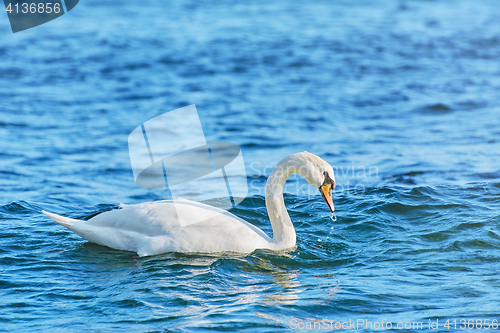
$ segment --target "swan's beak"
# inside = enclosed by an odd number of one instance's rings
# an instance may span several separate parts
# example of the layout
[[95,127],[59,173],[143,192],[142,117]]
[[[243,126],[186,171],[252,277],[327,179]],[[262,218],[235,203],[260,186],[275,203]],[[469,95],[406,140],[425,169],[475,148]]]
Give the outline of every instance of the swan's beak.
[[327,204],[332,213],[334,212],[334,206],[332,196],[332,184],[328,184],[320,186],[320,191],[322,196],[324,200]]

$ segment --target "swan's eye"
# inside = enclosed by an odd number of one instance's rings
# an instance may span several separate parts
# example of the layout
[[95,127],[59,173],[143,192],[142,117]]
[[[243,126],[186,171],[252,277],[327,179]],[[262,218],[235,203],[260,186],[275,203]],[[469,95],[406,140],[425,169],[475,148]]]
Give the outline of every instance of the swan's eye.
[[324,180],[323,185],[330,184],[333,186],[331,187],[335,187],[335,181],[332,179],[330,177],[328,173],[329,172],[324,171],[323,174],[325,176]]

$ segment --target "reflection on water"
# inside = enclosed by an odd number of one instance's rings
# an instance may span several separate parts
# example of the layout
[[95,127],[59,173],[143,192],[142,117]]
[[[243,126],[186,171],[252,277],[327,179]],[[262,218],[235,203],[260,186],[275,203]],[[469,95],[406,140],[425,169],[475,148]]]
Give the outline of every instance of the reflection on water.
[[265,292],[264,296],[266,297],[265,302],[274,302],[285,305],[290,305],[295,303],[299,298],[298,294],[302,292],[298,278],[299,274],[299,270],[286,270],[275,265],[269,260],[262,258],[258,258],[257,263],[258,267],[265,271],[271,278],[274,285]]
[[277,271],[272,273],[271,273],[274,283],[279,286],[278,290],[273,293],[266,293],[265,296],[270,301],[285,305],[290,305],[295,304],[298,299],[299,299],[299,295],[303,290],[300,289],[300,283],[298,279],[299,273],[298,271]]

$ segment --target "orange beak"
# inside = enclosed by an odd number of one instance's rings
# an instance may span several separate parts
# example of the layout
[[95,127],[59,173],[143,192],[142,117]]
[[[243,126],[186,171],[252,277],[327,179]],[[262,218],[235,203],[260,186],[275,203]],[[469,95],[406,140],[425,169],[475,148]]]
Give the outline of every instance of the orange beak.
[[328,184],[321,186],[320,189],[321,194],[324,200],[327,204],[329,208],[332,213],[334,212],[334,206],[332,196],[332,184]]

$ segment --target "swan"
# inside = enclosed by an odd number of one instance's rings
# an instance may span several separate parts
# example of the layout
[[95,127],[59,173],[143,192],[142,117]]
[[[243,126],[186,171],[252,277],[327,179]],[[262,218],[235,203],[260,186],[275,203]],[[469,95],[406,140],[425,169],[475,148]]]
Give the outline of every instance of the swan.
[[[296,244],[296,234],[284,203],[283,190],[286,181],[291,174],[296,173],[301,175],[313,186],[318,189],[333,214],[334,208],[332,192],[335,186],[333,167],[325,161],[310,152],[300,152],[288,156],[279,162],[268,178],[265,189],[265,201],[273,233],[272,238],[255,226],[227,211],[201,203],[188,200],[168,200],[129,205],[121,205],[121,209],[104,212],[86,221],[73,219],[42,211],[45,215],[88,241],[116,249],[135,252],[141,257],[169,252],[192,253],[218,253],[223,252],[250,253],[257,249],[268,249],[274,251],[280,251],[293,248]],[[179,222],[176,212],[182,209],[199,222],[188,224]],[[207,218],[200,221],[200,216]]]

